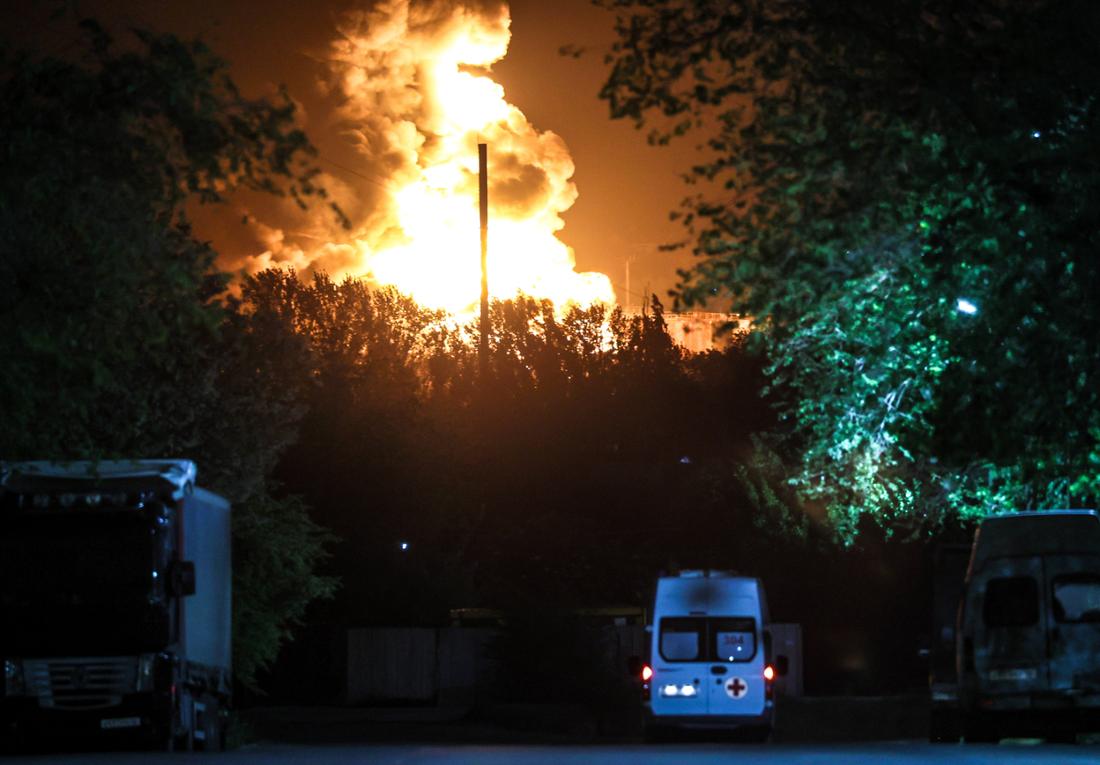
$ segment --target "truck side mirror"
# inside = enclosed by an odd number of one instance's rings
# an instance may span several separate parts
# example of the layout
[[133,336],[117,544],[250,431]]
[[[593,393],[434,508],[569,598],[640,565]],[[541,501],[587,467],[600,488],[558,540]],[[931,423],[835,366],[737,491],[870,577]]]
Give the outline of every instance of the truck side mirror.
[[788,674],[789,670],[789,658],[785,655],[777,655],[775,661],[775,668],[777,676],[784,676]]
[[175,561],[169,566],[168,587],[169,595],[176,597],[182,597],[194,595],[196,591],[196,574],[194,561]]
[[643,664],[640,657],[636,655],[629,656],[626,662],[628,675],[633,676],[631,677],[638,676],[642,673]]

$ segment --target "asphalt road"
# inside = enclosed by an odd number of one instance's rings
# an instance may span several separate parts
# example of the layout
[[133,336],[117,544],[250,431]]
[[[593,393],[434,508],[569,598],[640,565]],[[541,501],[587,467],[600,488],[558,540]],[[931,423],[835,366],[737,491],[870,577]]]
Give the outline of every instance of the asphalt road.
[[0,763],[35,765],[128,765],[198,763],[230,765],[683,765],[756,764],[811,765],[881,765],[885,763],[951,763],[1013,765],[1071,765],[1075,763],[1094,765],[1100,760],[1100,748],[1093,746],[1000,744],[995,746],[932,745],[917,741],[861,744],[803,745],[755,745],[703,744],[645,745],[640,744],[535,746],[406,745],[254,745],[224,754],[101,753],[0,758]]

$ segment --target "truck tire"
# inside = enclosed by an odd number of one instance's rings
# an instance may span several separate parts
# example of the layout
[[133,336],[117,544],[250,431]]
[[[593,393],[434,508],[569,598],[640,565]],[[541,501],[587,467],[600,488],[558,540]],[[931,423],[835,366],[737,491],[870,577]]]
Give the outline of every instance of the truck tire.
[[204,706],[202,724],[202,730],[203,734],[200,748],[204,751],[220,752],[225,750],[225,716],[222,712],[221,699],[212,695],[204,695],[201,700]]
[[929,726],[929,743],[958,743],[962,733],[958,713],[954,710],[942,710],[934,709],[930,711]]
[[216,746],[211,751],[224,752],[228,750],[227,736],[229,723],[229,717],[226,700],[221,698],[219,701],[219,713],[217,717],[216,730]]
[[179,693],[175,715],[171,728],[168,751],[185,752],[191,752],[195,749],[194,728],[195,713],[194,706],[194,699],[191,693],[184,688]]
[[153,734],[153,748],[168,753],[190,751],[194,748],[189,732],[183,732],[177,723],[170,723],[165,727],[156,729]]
[[29,742],[22,729],[15,725],[0,733],[0,755],[11,756],[23,754],[30,750]]

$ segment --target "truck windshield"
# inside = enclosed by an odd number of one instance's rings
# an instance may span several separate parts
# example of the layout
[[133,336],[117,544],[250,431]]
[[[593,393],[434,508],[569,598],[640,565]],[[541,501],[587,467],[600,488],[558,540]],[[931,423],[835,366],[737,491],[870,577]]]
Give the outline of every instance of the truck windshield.
[[138,643],[146,642],[140,635],[146,631],[154,642],[163,639],[167,624],[167,610],[158,602],[160,589],[153,576],[159,561],[157,536],[141,514],[104,511],[100,513],[62,514],[45,513],[9,519],[0,542],[0,607],[4,614],[5,627],[0,641],[7,649],[38,652],[79,647],[83,651],[103,637],[117,648],[129,635]]
[[752,617],[672,617],[660,619],[659,650],[662,658],[671,662],[703,661],[708,662],[729,662],[748,661],[755,657],[756,649],[756,623]]

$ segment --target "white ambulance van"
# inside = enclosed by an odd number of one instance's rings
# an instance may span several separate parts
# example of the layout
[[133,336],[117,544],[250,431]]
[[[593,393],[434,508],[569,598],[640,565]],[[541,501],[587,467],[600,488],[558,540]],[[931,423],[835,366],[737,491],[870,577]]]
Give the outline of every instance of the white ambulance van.
[[735,730],[748,740],[764,741],[770,736],[774,718],[773,681],[779,669],[785,669],[786,657],[778,657],[771,664],[767,603],[762,583],[758,579],[732,575],[728,572],[695,570],[658,578],[651,626],[649,663],[642,668],[642,689],[647,735],[654,738],[673,728]]

